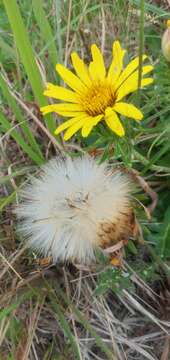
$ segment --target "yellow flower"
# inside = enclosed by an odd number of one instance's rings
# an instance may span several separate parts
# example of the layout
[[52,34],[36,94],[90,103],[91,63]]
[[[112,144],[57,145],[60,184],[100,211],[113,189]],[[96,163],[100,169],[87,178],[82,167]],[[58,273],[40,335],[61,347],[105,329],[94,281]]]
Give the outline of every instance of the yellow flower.
[[[58,73],[64,81],[72,90],[59,86],[48,83],[47,88],[44,92],[46,96],[65,101],[65,102],[42,107],[41,110],[44,115],[51,112],[55,112],[62,116],[71,118],[59,126],[55,132],[56,135],[65,130],[64,139],[68,141],[78,130],[82,129],[82,136],[87,137],[95,125],[104,120],[110,129],[119,136],[124,136],[125,132],[117,113],[136,120],[140,120],[144,117],[140,110],[133,105],[122,101],[125,96],[137,90],[138,86],[138,75],[139,57],[134,58],[123,70],[123,60],[125,51],[117,40],[113,44],[113,59],[107,72],[106,70],[103,57],[98,47],[94,43],[91,47],[92,59],[88,67],[84,63],[75,52],[71,54],[72,63],[76,74],[69,70],[64,66],[60,64],[55,65]],[[142,76],[150,72],[154,67],[147,65],[142,67]],[[151,84],[153,80],[152,78],[142,78],[141,87]],[[148,57],[143,54],[143,61]]]

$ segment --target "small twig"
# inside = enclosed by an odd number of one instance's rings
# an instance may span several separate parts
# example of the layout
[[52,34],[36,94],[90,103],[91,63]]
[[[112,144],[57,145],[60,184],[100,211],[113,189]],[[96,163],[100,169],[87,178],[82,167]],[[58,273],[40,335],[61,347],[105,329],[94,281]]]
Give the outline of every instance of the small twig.
[[86,151],[84,150],[78,145],[70,143],[66,144],[65,143],[65,148],[68,148],[76,150],[84,154],[86,154]]
[[2,259],[8,266],[17,276],[20,280],[24,280],[23,279],[20,275],[8,261],[3,255],[4,254],[0,253],[0,256]]
[[103,252],[108,254],[111,253],[115,252],[121,249],[124,245],[123,241],[122,240],[117,243],[117,244],[107,248],[103,250]]
[[7,171],[8,171],[8,175],[10,176],[10,181],[14,189],[15,190],[19,189],[18,188],[12,175],[12,167],[18,163],[19,162],[15,162],[12,164],[10,164]]
[[[19,257],[25,250],[27,246],[25,244],[25,246],[20,249],[22,250],[17,251],[16,255],[12,258],[14,259],[11,259],[10,263],[6,261],[5,257],[4,260],[7,264],[7,266],[3,268],[3,269],[0,274],[0,279],[2,279],[6,272],[7,270],[8,272],[9,267],[13,269],[12,265],[14,264]],[[21,279],[22,281],[22,278]]]

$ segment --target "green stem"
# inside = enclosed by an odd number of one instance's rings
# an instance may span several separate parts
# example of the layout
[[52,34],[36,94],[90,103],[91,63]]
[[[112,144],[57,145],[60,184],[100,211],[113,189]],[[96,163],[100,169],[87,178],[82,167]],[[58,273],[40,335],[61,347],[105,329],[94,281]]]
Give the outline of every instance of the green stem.
[[140,0],[140,20],[139,37],[139,69],[138,86],[138,90],[139,90],[141,86],[142,74],[142,59],[144,47],[144,24],[145,6],[145,0]]
[[[148,171],[149,169],[157,172],[164,172],[169,174],[170,172],[170,167],[160,166],[152,164],[150,164],[150,161],[146,159],[143,155],[141,155],[138,151],[134,150],[133,153],[136,160],[137,160],[147,167]],[[142,173],[143,175],[146,170],[144,169]]]

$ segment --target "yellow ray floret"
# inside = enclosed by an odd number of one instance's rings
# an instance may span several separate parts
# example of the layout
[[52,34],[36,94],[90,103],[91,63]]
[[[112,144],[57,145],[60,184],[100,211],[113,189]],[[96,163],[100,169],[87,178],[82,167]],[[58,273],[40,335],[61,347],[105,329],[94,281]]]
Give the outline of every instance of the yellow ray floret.
[[106,72],[103,56],[99,49],[98,48],[94,43],[91,47],[92,58],[93,60],[94,61],[90,62],[89,69],[89,73],[92,80],[95,81],[101,80],[101,81],[105,78]]
[[113,52],[112,50],[113,55],[113,59],[108,71],[108,75],[107,76],[108,80],[114,83],[115,83],[117,79],[118,79],[121,72],[123,68],[123,61],[126,50],[122,49],[120,44],[119,41],[115,41],[113,44]]
[[[138,89],[139,67],[139,57],[134,58],[124,69],[123,64],[124,56],[126,51],[121,46],[119,41],[114,41],[112,51],[113,59],[107,71],[106,69],[102,53],[94,43],[91,47],[92,59],[88,67],[75,51],[71,55],[72,63],[75,73],[74,73],[61,64],[56,64],[56,70],[62,79],[67,84],[70,89],[60,86],[47,83],[47,87],[44,92],[44,95],[61,101],[59,103],[45,106],[41,108],[41,112],[45,115],[51,112],[55,112],[57,114],[70,119],[59,125],[55,132],[56,136],[65,130],[64,139],[68,140],[81,129],[81,133],[83,137],[87,137],[95,126],[103,120],[111,130],[120,137],[124,136],[125,132],[123,125],[119,118],[118,114],[138,121],[142,120],[143,116],[142,112],[132,104],[122,101],[126,96]],[[146,65],[142,67],[142,73],[141,86],[142,88],[152,83],[153,79],[149,77],[143,77],[154,69],[151,65]],[[142,61],[146,60],[147,56],[143,54]]]
[[92,81],[91,80],[87,66],[84,63],[82,59],[80,59],[77,53],[73,52],[71,55],[72,63],[74,68],[77,75],[84,84],[88,86],[91,86]]

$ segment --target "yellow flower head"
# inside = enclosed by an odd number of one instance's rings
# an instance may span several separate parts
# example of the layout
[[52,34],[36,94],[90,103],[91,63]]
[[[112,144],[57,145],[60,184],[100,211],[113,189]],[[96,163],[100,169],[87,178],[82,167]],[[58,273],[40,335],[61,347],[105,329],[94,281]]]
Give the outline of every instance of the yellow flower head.
[[[125,132],[117,113],[129,117],[138,121],[143,118],[143,113],[133,105],[121,101],[127,95],[137,90],[138,86],[138,75],[139,57],[134,58],[123,70],[123,59],[125,54],[125,50],[121,46],[118,40],[113,43],[113,59],[107,72],[106,70],[102,53],[94,43],[91,47],[92,59],[88,67],[84,63],[75,52],[71,54],[72,63],[76,74],[69,70],[64,66],[60,64],[55,65],[58,73],[64,81],[72,90],[59,86],[48,83],[44,95],[66,102],[41,107],[41,110],[44,115],[51,112],[55,112],[60,115],[70,119],[60,125],[55,132],[56,135],[65,130],[64,139],[69,140],[80,128],[83,137],[87,137],[91,131],[99,122],[104,121],[111,130],[119,136],[123,136]],[[147,65],[142,67],[142,76],[150,72],[154,67]],[[151,84],[153,80],[152,78],[142,78],[141,87]],[[143,54],[143,61],[148,57]]]

